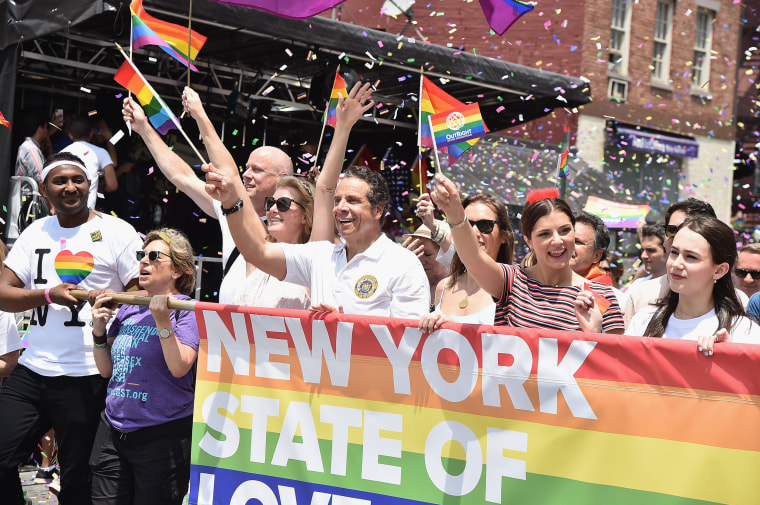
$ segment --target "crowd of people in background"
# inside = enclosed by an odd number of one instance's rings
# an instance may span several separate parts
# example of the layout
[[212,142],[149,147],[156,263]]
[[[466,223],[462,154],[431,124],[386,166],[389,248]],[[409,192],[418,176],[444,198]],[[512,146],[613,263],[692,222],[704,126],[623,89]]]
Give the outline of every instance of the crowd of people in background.
[[[358,119],[374,105],[369,84],[357,84],[338,104],[334,138],[316,181],[293,175],[293,164],[285,153],[270,145],[252,150],[242,174],[210,121],[196,92],[185,89],[182,106],[197,123],[210,160],[203,179],[161,139],[132,98],[123,100],[123,118],[143,140],[160,171],[204,213],[218,221],[222,234],[224,275],[219,292],[220,303],[412,319],[426,333],[451,324],[498,325],[690,340],[707,356],[717,351],[724,342],[760,344],[760,244],[750,244],[737,251],[733,229],[719,220],[709,203],[691,198],[669,205],[664,224],[646,224],[639,228],[641,268],[625,291],[620,284],[625,267],[621,257],[609,249],[611,234],[600,217],[572,209],[556,190],[537,190],[528,195],[518,230],[531,252],[526,258],[515,258],[516,233],[500,195],[474,193],[463,198],[454,182],[438,172],[431,193],[419,196],[415,211],[422,224],[398,243],[382,232],[390,195],[384,177],[364,166],[351,167],[341,173],[350,131]],[[60,471],[61,504],[181,503],[187,491],[194,373],[199,337],[193,313],[168,309],[168,298],[190,299],[195,278],[192,247],[182,231],[162,227],[141,238],[132,226],[117,217],[95,211],[96,193],[116,189],[119,167],[107,127],[77,117],[66,124],[71,142],[60,153],[44,160],[50,133],[47,119],[29,118],[28,134],[18,151],[17,174],[34,178],[53,215],[36,220],[15,241],[0,275],[0,374],[7,377],[0,394],[0,493],[10,505],[25,504],[17,469],[41,439],[54,428]],[[116,306],[111,293],[132,289],[152,299],[149,307]],[[25,311],[32,313],[24,351],[11,314]],[[71,295],[74,288],[91,292],[87,303]],[[123,396],[127,384],[143,384],[129,396]],[[97,134],[107,141],[92,143]]]

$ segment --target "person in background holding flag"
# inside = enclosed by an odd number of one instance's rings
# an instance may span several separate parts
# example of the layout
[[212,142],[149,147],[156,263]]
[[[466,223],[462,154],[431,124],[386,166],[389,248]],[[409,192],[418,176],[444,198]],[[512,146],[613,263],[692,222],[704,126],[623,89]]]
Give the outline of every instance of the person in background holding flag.
[[[501,311],[497,312],[497,307],[492,296],[480,286],[468,272],[456,252],[451,263],[450,275],[438,283],[435,292],[435,311],[420,320],[419,328],[424,331],[431,332],[438,328],[445,322],[450,320],[461,323],[499,325],[503,325],[505,313]],[[462,204],[468,215],[468,226],[473,228],[479,248],[498,263],[511,264],[513,260],[514,246],[514,236],[507,211],[503,203],[490,194],[476,193],[465,198]]]
[[504,323],[515,327],[540,327],[572,331],[622,333],[624,328],[622,315],[616,297],[609,287],[586,280],[571,269],[570,262],[575,246],[574,226],[575,218],[568,204],[559,198],[557,190],[539,190],[531,193],[522,214],[521,226],[526,242],[535,256],[535,265],[528,267],[517,266],[497,262],[478,246],[473,226],[466,226],[469,220],[462,205],[456,185],[442,174],[437,174],[432,198],[446,214],[457,251],[468,272],[497,302],[497,310],[504,311]]
[[760,344],[760,328],[748,318],[734,286],[731,272],[736,262],[737,252],[733,230],[728,225],[713,217],[688,218],[679,226],[670,246],[667,265],[668,292],[654,304],[637,312],[626,329],[626,335],[693,340],[698,341],[698,350],[712,356],[715,342],[728,342]]

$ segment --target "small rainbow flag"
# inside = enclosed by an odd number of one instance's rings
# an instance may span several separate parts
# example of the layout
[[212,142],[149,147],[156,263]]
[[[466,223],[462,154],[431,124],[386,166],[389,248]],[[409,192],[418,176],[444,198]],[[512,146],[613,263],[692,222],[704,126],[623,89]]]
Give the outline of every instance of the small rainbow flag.
[[569,169],[568,165],[569,145],[562,154],[561,153],[558,159],[557,169],[559,178],[568,178]]
[[[421,81],[420,104],[420,120],[418,134],[418,145],[422,147],[434,148],[434,143],[433,136],[428,117],[433,114],[465,106],[465,104],[451,96],[436,85],[426,77],[422,76]],[[439,150],[448,154],[451,160],[456,160],[468,149],[478,141],[477,137],[468,141],[452,144],[447,147],[439,148]],[[485,131],[487,134],[488,130],[486,127]]]
[[513,25],[521,16],[534,9],[534,4],[517,0],[479,0],[481,7],[492,30],[498,34],[501,35]]
[[147,116],[151,123],[160,134],[164,135],[173,128],[182,129],[177,118],[166,104],[155,92],[138,69],[134,65],[131,61],[128,60],[123,63],[114,76],[114,80],[136,95],[138,100],[143,107]]
[[340,76],[339,69],[336,70],[334,82],[323,120],[326,125],[335,127],[337,119],[336,111],[339,100],[348,96],[345,80]]
[[133,0],[130,6],[132,21],[132,47],[137,48],[147,45],[155,45],[161,47],[165,52],[193,70],[197,71],[196,67],[188,63],[188,53],[190,56],[190,62],[195,60],[198,53],[206,41],[206,37],[192,30],[191,44],[188,51],[188,28],[167,22],[149,15],[142,6],[142,0]]
[[5,119],[1,111],[0,114],[0,125],[2,125],[6,127],[10,130],[11,128],[11,123]]
[[436,147],[440,148],[474,139],[478,139],[486,134],[485,127],[482,118],[478,103],[475,103],[461,107],[458,107],[450,110],[433,114],[428,117],[435,139]]

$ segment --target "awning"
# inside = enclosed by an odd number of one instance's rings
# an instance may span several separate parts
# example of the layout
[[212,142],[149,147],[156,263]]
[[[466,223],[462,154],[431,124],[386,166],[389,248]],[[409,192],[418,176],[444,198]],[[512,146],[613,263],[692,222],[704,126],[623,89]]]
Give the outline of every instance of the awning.
[[678,157],[694,158],[698,157],[699,143],[695,140],[691,138],[662,133],[641,130],[618,125],[615,128],[617,143],[622,147],[635,150]]

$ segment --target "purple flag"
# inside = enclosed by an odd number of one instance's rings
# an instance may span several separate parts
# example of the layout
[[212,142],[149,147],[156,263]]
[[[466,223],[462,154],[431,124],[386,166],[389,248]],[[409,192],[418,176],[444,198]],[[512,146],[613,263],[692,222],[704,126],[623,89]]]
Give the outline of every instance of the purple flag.
[[248,7],[265,11],[283,17],[295,19],[303,19],[313,16],[333,7],[345,1],[346,0],[243,0],[212,0],[222,3],[233,5]]
[[508,29],[524,14],[534,9],[534,4],[517,0],[479,0],[481,7],[492,30],[498,34],[501,35]]

